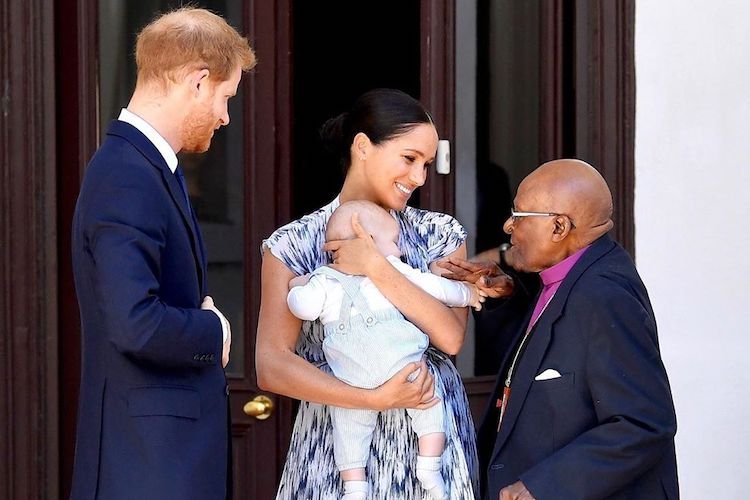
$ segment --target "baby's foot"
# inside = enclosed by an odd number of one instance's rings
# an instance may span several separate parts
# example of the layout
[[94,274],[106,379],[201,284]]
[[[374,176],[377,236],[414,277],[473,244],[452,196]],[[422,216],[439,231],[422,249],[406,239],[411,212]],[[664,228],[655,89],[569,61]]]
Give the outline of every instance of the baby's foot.
[[341,498],[341,500],[367,500],[367,496],[369,491],[369,486],[367,481],[344,481],[344,494]]
[[428,457],[418,456],[417,460],[416,475],[422,486],[426,490],[428,494],[427,500],[447,500],[448,497],[445,490],[445,485],[441,473],[441,457]]

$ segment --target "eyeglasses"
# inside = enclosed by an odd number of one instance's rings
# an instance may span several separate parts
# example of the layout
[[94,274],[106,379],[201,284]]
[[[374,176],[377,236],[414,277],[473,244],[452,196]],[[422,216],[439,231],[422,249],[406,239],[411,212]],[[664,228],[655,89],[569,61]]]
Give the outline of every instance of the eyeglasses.
[[562,216],[567,217],[570,221],[572,228],[576,227],[572,219],[568,215],[560,213],[546,212],[521,211],[517,211],[512,208],[510,218],[512,223],[517,222],[517,219],[528,217],[544,217],[555,216],[553,217]]

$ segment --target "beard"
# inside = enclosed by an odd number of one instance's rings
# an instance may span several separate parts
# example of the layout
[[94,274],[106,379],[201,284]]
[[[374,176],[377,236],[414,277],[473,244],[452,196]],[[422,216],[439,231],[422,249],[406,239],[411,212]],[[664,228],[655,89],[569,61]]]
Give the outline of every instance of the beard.
[[517,271],[522,272],[529,273],[536,272],[528,268],[524,258],[525,257],[521,254],[519,246],[512,246],[505,251],[505,260],[511,267]]
[[216,121],[213,117],[210,109],[200,109],[185,118],[183,125],[183,138],[182,151],[193,153],[204,153],[209,149],[213,135],[217,125]]

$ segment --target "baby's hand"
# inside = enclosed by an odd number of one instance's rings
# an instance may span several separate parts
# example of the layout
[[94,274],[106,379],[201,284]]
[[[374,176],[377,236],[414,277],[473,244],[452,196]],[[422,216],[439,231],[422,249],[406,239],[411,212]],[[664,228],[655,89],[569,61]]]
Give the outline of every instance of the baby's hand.
[[298,276],[296,276],[290,280],[289,285],[289,290],[297,286],[303,286],[307,284],[309,281],[311,276],[309,273],[304,275]]
[[487,296],[486,292],[485,292],[476,285],[472,283],[468,282],[464,282],[466,286],[470,289],[471,295],[471,299],[470,306],[474,308],[474,310],[479,311],[482,309],[482,305],[485,301]]

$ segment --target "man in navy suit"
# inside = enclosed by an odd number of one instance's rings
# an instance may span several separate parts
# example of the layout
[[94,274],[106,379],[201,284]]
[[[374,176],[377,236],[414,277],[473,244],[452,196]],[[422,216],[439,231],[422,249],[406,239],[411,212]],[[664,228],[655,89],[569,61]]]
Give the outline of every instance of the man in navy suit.
[[102,144],[87,166],[73,220],[73,269],[82,322],[82,372],[72,499],[223,499],[229,496],[228,477],[229,459],[228,388],[223,368],[228,363],[231,340],[230,325],[207,294],[205,249],[176,155],[179,151],[206,152],[216,129],[229,123],[227,100],[236,94],[241,75],[255,64],[255,56],[247,41],[218,16],[203,9],[183,8],[160,16],[141,31],[136,42],[137,84],[130,102],[111,125]]
[[[516,270],[539,273],[543,287],[535,300],[502,368],[477,439],[484,472],[484,497],[492,500],[675,499],[679,497],[674,442],[676,419],[669,383],[660,356],[655,319],[645,288],[629,255],[606,234],[612,227],[612,197],[605,181],[593,167],[579,160],[559,160],[543,164],[520,183],[510,219],[503,224],[513,243],[505,257]],[[454,274],[481,274],[457,260]]]

